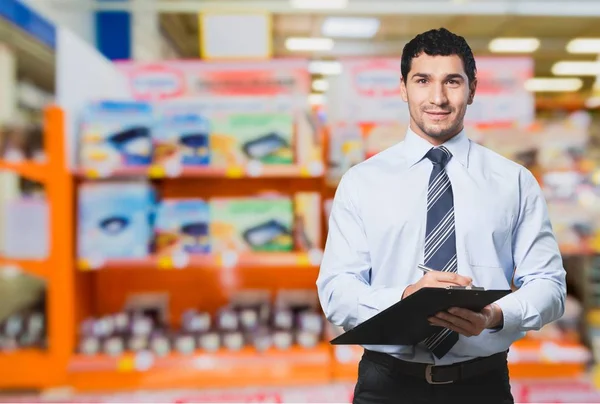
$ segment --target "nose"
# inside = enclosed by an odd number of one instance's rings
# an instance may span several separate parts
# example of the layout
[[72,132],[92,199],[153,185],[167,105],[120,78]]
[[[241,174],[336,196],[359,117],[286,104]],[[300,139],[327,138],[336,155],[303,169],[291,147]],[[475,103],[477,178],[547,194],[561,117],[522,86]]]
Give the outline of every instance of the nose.
[[429,102],[434,105],[441,106],[447,104],[447,99],[445,87],[442,82],[431,86],[430,94],[430,98]]

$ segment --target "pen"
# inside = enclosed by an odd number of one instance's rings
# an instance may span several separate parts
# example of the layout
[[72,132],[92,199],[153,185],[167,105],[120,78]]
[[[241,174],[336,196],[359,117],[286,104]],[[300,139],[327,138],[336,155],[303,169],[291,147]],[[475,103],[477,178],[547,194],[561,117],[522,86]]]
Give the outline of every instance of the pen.
[[418,268],[422,270],[425,273],[434,271],[434,270],[424,265],[420,264],[418,264]]
[[[424,265],[420,264],[418,264],[418,268],[422,270],[425,273],[435,271],[435,270]],[[477,287],[472,284],[471,284],[463,288],[468,289],[483,289],[478,287]],[[451,288],[456,288],[454,287],[448,287]],[[464,287],[459,287],[462,288]]]

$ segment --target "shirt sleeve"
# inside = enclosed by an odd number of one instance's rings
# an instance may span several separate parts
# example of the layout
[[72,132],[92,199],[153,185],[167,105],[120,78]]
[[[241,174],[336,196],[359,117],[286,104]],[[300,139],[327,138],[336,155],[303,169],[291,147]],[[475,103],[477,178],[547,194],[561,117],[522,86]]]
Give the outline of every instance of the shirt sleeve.
[[521,198],[519,212],[513,232],[513,258],[516,269],[514,277],[514,284],[519,289],[496,302],[503,312],[503,322],[502,331],[512,332],[516,331],[523,332],[531,330],[538,330],[543,326],[560,318],[564,313],[566,293],[566,274],[557,242],[551,226],[546,203],[541,188],[535,178],[528,170],[524,169],[521,174],[520,187]]
[[338,187],[333,202],[329,222],[329,229],[317,283],[320,303],[327,318],[330,322],[347,330],[352,328],[399,301],[407,285],[402,287],[374,287],[370,286],[371,266],[371,261],[365,229],[357,206],[354,191],[357,184],[353,183],[351,168],[342,178]]

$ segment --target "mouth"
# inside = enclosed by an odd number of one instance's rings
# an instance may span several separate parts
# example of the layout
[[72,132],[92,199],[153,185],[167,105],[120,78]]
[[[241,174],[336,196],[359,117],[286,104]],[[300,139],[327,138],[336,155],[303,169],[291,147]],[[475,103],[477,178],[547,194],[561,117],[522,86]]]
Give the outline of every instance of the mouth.
[[450,115],[450,112],[444,111],[425,111],[425,114],[434,120],[441,120]]

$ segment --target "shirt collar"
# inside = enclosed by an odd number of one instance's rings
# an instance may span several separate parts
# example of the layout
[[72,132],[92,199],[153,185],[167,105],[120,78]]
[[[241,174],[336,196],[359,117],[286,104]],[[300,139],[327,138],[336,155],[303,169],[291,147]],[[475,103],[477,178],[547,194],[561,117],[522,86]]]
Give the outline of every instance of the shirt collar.
[[[409,127],[406,134],[404,142],[403,153],[410,167],[412,166],[420,161],[433,146],[432,144],[418,135]],[[468,157],[470,146],[470,142],[463,128],[461,132],[443,144],[452,154],[452,159],[458,160],[463,166],[468,167]]]

